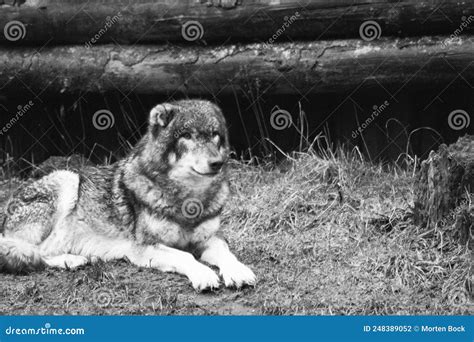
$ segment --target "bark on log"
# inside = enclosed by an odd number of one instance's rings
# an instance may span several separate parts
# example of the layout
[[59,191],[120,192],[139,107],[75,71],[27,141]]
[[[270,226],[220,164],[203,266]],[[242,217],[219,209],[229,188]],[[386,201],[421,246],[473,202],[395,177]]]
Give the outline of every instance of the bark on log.
[[[123,0],[28,0],[19,6],[3,6],[0,11],[0,28],[12,21],[20,21],[25,27],[25,35],[21,40],[13,41],[4,35],[0,35],[0,44],[24,44],[37,45],[66,43],[85,44],[98,34],[97,44],[118,42],[122,44],[177,42],[188,42],[182,36],[182,26],[189,21],[198,21],[203,29],[201,40],[206,42],[251,41],[266,41],[280,30],[277,39],[280,42],[290,39],[312,39],[359,38],[359,28],[364,21],[375,20],[380,26],[382,36],[398,36],[447,35],[474,32],[474,25],[470,25],[474,11],[474,2],[453,0],[403,0],[394,2],[393,0],[279,0],[227,0],[221,2],[230,5],[226,8],[210,5],[220,1],[172,0],[143,0],[139,1]],[[283,27],[297,11],[299,15],[296,21]],[[119,14],[120,18],[116,21],[112,19]],[[114,24],[106,27],[107,22]]]
[[436,227],[449,220],[448,215],[454,215],[454,225],[460,240],[464,243],[471,238],[474,232],[474,208],[471,202],[474,191],[474,136],[464,136],[448,147],[444,144],[440,146],[437,152],[431,151],[429,158],[422,163],[415,189],[415,219],[418,224],[429,227]]
[[38,52],[31,48],[0,48],[0,95],[17,94],[22,91],[35,96],[68,92],[94,92],[119,91],[123,93],[159,94],[170,95],[177,93],[190,95],[231,94],[235,91],[254,89],[271,94],[302,94],[352,91],[358,87],[382,84],[395,90],[405,86],[425,88],[449,84],[461,74],[466,81],[474,81],[474,37],[458,40],[445,45],[442,37],[394,40],[385,39],[369,43],[357,40],[328,41],[301,43],[289,43],[267,46],[262,44],[240,45],[230,45],[219,47],[133,46],[100,46],[90,49],[81,46],[44,48]]

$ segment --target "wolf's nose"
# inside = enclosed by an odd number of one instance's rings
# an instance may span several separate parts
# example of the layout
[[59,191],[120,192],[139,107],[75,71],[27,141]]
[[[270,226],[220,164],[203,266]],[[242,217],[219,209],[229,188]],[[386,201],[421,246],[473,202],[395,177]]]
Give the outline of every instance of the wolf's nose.
[[210,161],[209,164],[210,169],[214,172],[219,172],[222,167],[224,163],[222,160],[217,160],[219,161]]

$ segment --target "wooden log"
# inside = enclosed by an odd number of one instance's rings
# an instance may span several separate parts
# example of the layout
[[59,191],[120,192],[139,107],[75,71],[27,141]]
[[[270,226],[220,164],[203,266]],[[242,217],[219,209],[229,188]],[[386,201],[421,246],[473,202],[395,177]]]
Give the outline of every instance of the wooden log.
[[217,47],[135,46],[102,46],[89,49],[81,46],[44,48],[39,52],[31,48],[0,48],[0,95],[17,94],[23,91],[34,96],[70,92],[95,92],[118,91],[125,95],[130,93],[171,95],[177,93],[190,95],[231,94],[235,91],[247,90],[251,87],[269,94],[299,94],[353,91],[357,87],[381,84],[395,90],[406,86],[427,88],[451,83],[460,73],[466,81],[474,81],[474,37],[450,43],[446,49],[442,37],[429,38],[393,40],[386,39],[370,43],[354,40],[290,43],[268,46],[262,44],[232,45]]
[[474,191],[474,136],[463,136],[456,143],[449,146],[441,145],[437,152],[431,151],[428,159],[422,162],[415,188],[415,198],[414,209],[415,219],[418,224],[431,228],[440,226],[444,222],[449,221],[448,215],[453,215],[454,225],[460,240],[464,243],[469,240],[474,233],[474,208],[471,202]]
[[123,0],[29,0],[16,2],[21,6],[3,6],[0,11],[0,28],[14,21],[20,21],[24,29],[13,38],[0,34],[0,44],[26,44],[42,46],[46,44],[101,44],[118,42],[124,44],[175,42],[187,42],[182,33],[183,26],[190,21],[197,21],[202,28],[202,32],[195,37],[204,42],[235,42],[240,41],[267,42],[274,38],[278,42],[300,39],[335,39],[360,38],[359,30],[363,21],[374,20],[379,24],[382,36],[456,35],[474,32],[474,2],[453,0],[402,0],[398,1],[388,0],[250,0],[222,0],[227,6],[213,6],[219,1],[173,0],[143,0],[139,1]]

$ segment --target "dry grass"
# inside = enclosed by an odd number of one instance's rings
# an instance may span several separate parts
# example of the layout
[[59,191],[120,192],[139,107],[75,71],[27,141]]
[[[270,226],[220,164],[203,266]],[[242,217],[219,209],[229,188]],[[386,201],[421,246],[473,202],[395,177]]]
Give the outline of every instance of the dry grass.
[[[472,302],[472,251],[458,244],[447,228],[421,229],[412,224],[411,213],[413,179],[410,173],[396,168],[370,165],[359,158],[357,153],[349,154],[340,152],[338,156],[328,155],[323,158],[310,154],[302,154],[288,172],[264,172],[259,168],[237,166],[234,174],[235,193],[232,205],[226,216],[228,227],[240,227],[238,231],[232,231],[232,241],[246,241],[238,252],[258,268],[263,286],[259,286],[247,297],[247,303],[261,308],[265,314],[326,313],[356,314],[449,313],[468,312],[468,304]],[[454,222],[445,222],[449,227]]]
[[263,314],[269,315],[292,314],[472,314],[473,295],[472,252],[467,246],[459,244],[448,220],[438,227],[423,228],[413,225],[411,216],[413,173],[393,166],[374,165],[363,160],[358,152],[346,153],[298,153],[285,163],[285,169],[264,165],[257,166],[238,162],[231,163],[232,196],[224,214],[223,228],[232,248],[241,259],[255,270],[259,279],[257,287],[238,290],[222,289],[212,293],[196,294],[184,277],[135,267],[125,262],[89,265],[74,271],[49,270],[24,276],[0,275],[0,312],[12,314]]

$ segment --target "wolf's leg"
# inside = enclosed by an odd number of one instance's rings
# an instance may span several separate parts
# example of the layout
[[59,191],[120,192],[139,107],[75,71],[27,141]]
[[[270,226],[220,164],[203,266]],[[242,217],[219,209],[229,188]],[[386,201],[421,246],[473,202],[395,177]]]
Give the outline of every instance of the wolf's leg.
[[[79,176],[73,172],[61,170],[54,172],[19,189],[8,203],[6,209],[6,216],[3,235],[10,240],[1,243],[6,245],[0,252],[0,257],[12,260],[12,255],[3,255],[2,250],[7,250],[13,244],[17,246],[14,250],[23,252],[17,254],[17,260],[22,266],[24,262],[30,261],[34,264],[38,262],[24,255],[36,255],[35,259],[39,259],[39,255],[51,255],[50,251],[44,249],[41,245],[51,236],[56,234],[56,227],[62,223],[70,214],[77,204],[79,185]],[[52,249],[57,252],[67,248],[64,239],[56,239]],[[56,254],[67,253],[63,251]]]
[[127,255],[132,263],[140,266],[157,268],[158,269],[165,272],[174,272],[187,276],[196,290],[202,290],[210,288],[219,288],[219,278],[213,270],[197,261],[192,254],[162,245],[145,247],[145,250],[141,253],[137,253],[134,251],[131,255]]
[[0,236],[0,271],[3,271],[15,273],[27,272],[42,269],[45,267],[45,263],[37,247],[32,244],[21,240],[10,238],[4,238]]
[[213,236],[204,244],[201,260],[219,268],[225,284],[228,287],[234,286],[238,288],[246,284],[249,285],[254,285],[256,281],[256,277],[250,268],[240,262],[230,250],[226,242],[217,236]]
[[50,257],[44,257],[43,259],[46,264],[51,267],[70,269],[74,269],[87,263],[88,259],[85,257],[76,255],[68,254],[61,255]]
[[196,290],[202,290],[210,288],[219,288],[219,278],[213,270],[197,261],[191,253],[186,252],[173,248],[162,245],[147,247],[144,253],[139,259],[141,265],[157,268],[165,272],[173,272],[186,275],[187,276]]
[[152,246],[150,245],[139,245],[127,239],[115,238],[110,238],[95,235],[97,236],[88,236],[81,241],[77,241],[76,246],[77,249],[71,252],[85,256],[96,257],[105,261],[119,259],[125,257],[129,259],[132,264],[142,267],[149,267],[158,269],[164,272],[175,272],[187,276],[196,290],[203,290],[209,288],[219,288],[219,276],[210,268],[197,261],[192,254],[160,244]]

